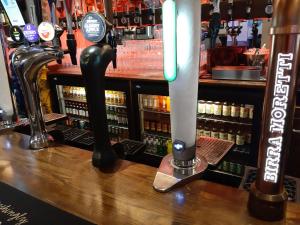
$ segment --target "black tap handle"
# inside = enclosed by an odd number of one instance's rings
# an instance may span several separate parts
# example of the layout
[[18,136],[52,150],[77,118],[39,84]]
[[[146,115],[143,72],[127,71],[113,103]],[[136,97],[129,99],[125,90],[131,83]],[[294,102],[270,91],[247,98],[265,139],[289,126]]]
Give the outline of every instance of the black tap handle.
[[[61,42],[60,38],[63,33],[63,29],[59,26],[58,25],[54,25],[55,31],[55,36],[53,41],[53,45],[56,47],[61,47]],[[58,64],[62,64],[62,59],[58,59],[57,62]]]
[[77,45],[76,40],[74,34],[67,34],[67,47],[68,47],[71,59],[71,61],[73,65],[77,65],[77,59],[76,55],[77,51]]
[[80,57],[80,64],[81,70],[85,83],[86,94],[88,106],[89,118],[91,123],[91,127],[94,134],[95,140],[92,162],[95,167],[106,169],[112,167],[115,163],[117,159],[117,156],[113,148],[110,143],[107,118],[106,112],[105,97],[105,73],[109,63],[113,60],[114,56],[114,52],[111,46],[107,44],[102,44],[104,45],[98,46],[99,45],[90,46],[83,50]]
[[115,49],[117,48],[113,49],[113,58],[112,62],[113,64],[113,68],[116,69],[117,67],[117,49]]
[[113,57],[112,61],[113,65],[113,68],[117,68],[117,42],[116,37],[114,33],[114,30],[113,30],[109,32],[108,37],[108,42],[111,47],[112,47],[113,51]]

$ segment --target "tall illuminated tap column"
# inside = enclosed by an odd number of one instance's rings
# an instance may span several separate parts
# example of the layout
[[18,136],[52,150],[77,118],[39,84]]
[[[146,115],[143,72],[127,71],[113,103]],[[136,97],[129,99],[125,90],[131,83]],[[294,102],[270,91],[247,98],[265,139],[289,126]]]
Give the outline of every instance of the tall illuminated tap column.
[[293,119],[295,108],[296,92],[297,82],[299,82],[299,73],[300,59],[299,55],[300,45],[300,18],[298,14],[300,11],[300,0],[294,0],[288,1],[282,0],[278,0],[274,2],[274,11],[271,30],[272,40],[272,46],[268,76],[267,87],[265,94],[263,117],[262,132],[260,142],[258,172],[256,181],[252,188],[249,196],[248,207],[250,214],[261,219],[274,221],[282,219],[285,214],[287,195],[284,189],[283,183],[286,157],[289,149],[293,123]]
[[201,8],[199,0],[165,0],[162,7],[163,13],[163,34],[164,56],[164,73],[165,79],[169,81],[169,92],[171,103],[171,128],[173,147],[173,153],[164,157],[156,175],[153,185],[154,189],[158,191],[165,192],[177,185],[192,179],[205,170],[207,166],[207,161],[196,153],[196,122],[197,102],[198,88],[199,66],[200,38],[201,26],[201,18],[200,16]]

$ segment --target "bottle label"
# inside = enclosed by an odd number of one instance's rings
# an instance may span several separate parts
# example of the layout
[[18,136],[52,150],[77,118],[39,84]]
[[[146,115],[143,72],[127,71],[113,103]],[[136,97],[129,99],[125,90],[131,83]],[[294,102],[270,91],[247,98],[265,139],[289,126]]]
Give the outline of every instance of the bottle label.
[[205,106],[205,113],[207,114],[211,114],[211,110],[212,112],[211,108],[211,104],[210,103],[206,103]]
[[251,144],[252,139],[252,135],[253,134],[250,133],[246,134],[245,141],[246,143]]
[[245,139],[244,135],[237,135],[236,138],[236,144],[239,145],[244,145],[245,143]]
[[162,131],[161,123],[159,121],[156,125],[157,127],[157,131],[160,132]]
[[211,133],[211,137],[216,138],[218,139],[219,137],[219,132],[216,132],[212,131]]
[[253,117],[253,113],[254,109],[253,108],[249,108],[249,119],[251,119],[252,121]]
[[228,136],[228,141],[231,141],[235,143],[236,139],[236,138],[235,134],[233,134],[229,133]]
[[219,116],[222,114],[222,106],[218,104],[215,104],[214,107],[214,113],[212,114]]
[[231,117],[239,117],[240,115],[240,108],[236,106],[232,106],[231,109]]
[[148,108],[148,102],[147,98],[144,97],[143,100],[143,104],[144,108]]
[[200,129],[199,132],[199,136],[204,136],[204,129]]
[[149,108],[153,108],[153,101],[152,97],[149,97],[148,100],[148,106]]
[[205,114],[206,110],[205,105],[205,103],[203,103],[199,102],[198,105],[198,113],[203,114]]
[[158,101],[156,97],[154,97],[153,103],[153,107],[154,109],[158,109]]
[[167,123],[163,123],[162,126],[162,131],[166,133],[168,132],[168,127]]
[[162,104],[162,110],[165,111],[167,107],[166,106],[166,101],[165,97],[163,97]]
[[204,136],[210,137],[211,136],[211,132],[209,130],[205,130],[204,132]]
[[219,138],[223,140],[228,140],[228,134],[224,132],[225,133],[221,132],[219,134]]
[[240,118],[248,118],[249,116],[249,109],[245,107],[241,107],[240,110]]
[[231,107],[226,105],[223,105],[222,110],[222,115],[225,116],[226,116],[226,117],[231,115]]

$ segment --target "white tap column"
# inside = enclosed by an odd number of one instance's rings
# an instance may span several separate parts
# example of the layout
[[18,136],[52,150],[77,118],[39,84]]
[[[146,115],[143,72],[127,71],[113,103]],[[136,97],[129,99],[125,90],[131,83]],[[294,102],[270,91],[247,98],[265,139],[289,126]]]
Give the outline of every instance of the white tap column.
[[176,0],[178,13],[177,22],[177,62],[178,66],[177,79],[174,81],[169,83],[169,92],[171,103],[171,121],[172,141],[179,140],[185,142],[186,148],[189,148],[195,146],[196,134],[196,125],[197,105],[198,89],[199,67],[201,20],[201,6],[199,0]]

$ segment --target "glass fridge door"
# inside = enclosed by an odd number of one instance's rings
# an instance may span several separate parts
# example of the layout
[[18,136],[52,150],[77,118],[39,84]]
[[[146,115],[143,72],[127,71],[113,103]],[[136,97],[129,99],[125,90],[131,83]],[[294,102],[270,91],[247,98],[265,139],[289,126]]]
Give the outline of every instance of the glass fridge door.
[[[89,130],[90,128],[88,109],[85,90],[83,87],[71,86],[57,85],[57,89],[59,104],[59,109],[61,113],[68,115],[67,126],[75,127],[80,129]],[[108,128],[110,135],[111,141],[120,141],[129,137],[128,121],[127,112],[126,100],[126,96],[125,92],[117,91],[107,90],[105,91],[106,103],[107,116],[108,124]]]
[[160,157],[172,152],[171,132],[170,117],[170,97],[166,96],[151,95],[139,94],[139,107],[140,115],[141,133],[142,141],[146,144],[146,148],[145,153],[155,155]]

